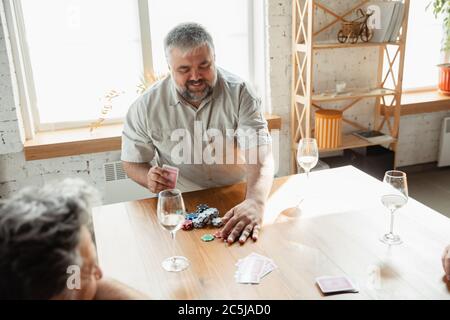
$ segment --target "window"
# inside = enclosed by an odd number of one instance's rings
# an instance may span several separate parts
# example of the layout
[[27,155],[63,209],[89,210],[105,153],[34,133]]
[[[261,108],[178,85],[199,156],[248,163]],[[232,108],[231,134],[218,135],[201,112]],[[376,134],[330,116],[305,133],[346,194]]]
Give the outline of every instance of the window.
[[[122,104],[130,104],[136,97],[136,85],[142,70],[142,57],[140,49],[139,23],[137,18],[137,2],[124,0],[119,1],[101,0],[90,1],[56,0],[22,0],[23,16],[36,96],[36,105],[41,129],[49,124],[73,121],[88,121],[98,118],[101,110],[102,97],[111,90],[124,91],[118,98]],[[122,108],[112,108],[110,117],[123,117]]]
[[[163,38],[172,27],[179,23],[189,21],[195,21],[205,26],[212,35],[216,49],[217,64],[225,66],[231,71],[246,79],[249,79],[249,21],[248,8],[244,5],[242,0],[229,0],[225,1],[219,0],[191,0],[187,1],[171,0],[149,0],[149,14],[150,18],[153,59],[156,67],[155,71],[160,73],[168,72],[163,47]],[[160,14],[164,12],[170,13],[170,15]],[[174,11],[170,8],[178,8]]]
[[138,97],[137,89],[144,75],[153,71],[157,74],[168,73],[163,47],[163,38],[172,27],[181,22],[194,21],[203,24],[212,34],[216,48],[217,65],[237,74],[247,80],[263,93],[265,75],[260,75],[264,65],[260,55],[255,57],[254,52],[264,52],[263,35],[264,26],[254,23],[263,21],[263,6],[254,0],[192,0],[188,2],[183,0],[39,0],[9,1],[16,26],[18,40],[15,57],[15,65],[19,59],[23,66],[23,85],[28,87],[20,95],[28,94],[27,100],[35,131],[84,126],[99,118],[103,107],[107,101],[106,95],[114,89],[119,95],[112,99],[112,108],[107,117],[111,121],[121,121],[132,102]]
[[407,90],[431,87],[436,87],[438,80],[438,68],[435,66],[441,62],[441,45],[443,33],[442,28],[442,21],[436,20],[432,12],[432,8],[426,9],[428,1],[410,1],[410,7],[407,36],[404,71],[403,86],[403,90]]

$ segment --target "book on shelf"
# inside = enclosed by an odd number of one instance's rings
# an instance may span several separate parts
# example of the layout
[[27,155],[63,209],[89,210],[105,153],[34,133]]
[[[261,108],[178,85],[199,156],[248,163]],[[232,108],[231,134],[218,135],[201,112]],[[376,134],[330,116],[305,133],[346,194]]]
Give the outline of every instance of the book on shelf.
[[389,21],[389,25],[387,30],[386,31],[385,38],[382,40],[385,42],[389,42],[394,30],[399,13],[400,6],[398,5],[401,3],[394,2],[394,7],[391,18]]
[[365,11],[374,11],[374,13],[368,21],[368,25],[373,31],[373,37],[370,42],[396,42],[403,20],[404,10],[404,4],[400,1],[372,1],[364,6]]
[[390,42],[394,42],[397,41],[402,24],[404,16],[405,7],[403,3],[399,3],[398,7],[399,7],[398,15],[394,26],[393,31],[389,40]]
[[383,143],[390,142],[393,140],[392,136],[383,133],[378,131],[373,130],[370,130],[366,131],[359,131],[353,132],[353,135],[368,141],[375,144],[379,144]]

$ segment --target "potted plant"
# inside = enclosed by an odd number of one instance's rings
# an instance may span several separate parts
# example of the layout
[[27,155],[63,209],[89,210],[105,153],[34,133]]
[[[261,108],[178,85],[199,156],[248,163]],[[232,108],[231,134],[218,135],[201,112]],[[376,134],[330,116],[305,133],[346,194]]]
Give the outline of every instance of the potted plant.
[[450,0],[433,0],[427,7],[433,6],[433,13],[436,18],[443,17],[443,35],[442,48],[444,59],[444,63],[438,65],[440,70],[439,75],[439,88],[440,92],[446,95],[450,95],[450,58]]

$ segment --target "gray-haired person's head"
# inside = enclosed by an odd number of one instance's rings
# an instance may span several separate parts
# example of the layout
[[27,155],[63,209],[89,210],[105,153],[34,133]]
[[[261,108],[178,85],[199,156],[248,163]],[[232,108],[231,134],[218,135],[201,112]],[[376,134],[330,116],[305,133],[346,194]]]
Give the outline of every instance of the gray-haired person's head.
[[207,45],[212,53],[214,53],[214,45],[213,40],[211,36],[207,30],[201,25],[197,23],[192,22],[188,22],[179,24],[169,31],[164,40],[164,48],[167,61],[170,63],[170,53],[173,48],[177,48],[184,52],[188,52],[192,50]]
[[63,292],[66,287],[68,277],[67,268],[72,265],[81,265],[81,259],[78,250],[81,228],[90,224],[90,209],[92,204],[98,201],[98,192],[80,179],[67,179],[62,182],[42,187],[27,187],[9,199],[0,202],[0,299],[49,299]]

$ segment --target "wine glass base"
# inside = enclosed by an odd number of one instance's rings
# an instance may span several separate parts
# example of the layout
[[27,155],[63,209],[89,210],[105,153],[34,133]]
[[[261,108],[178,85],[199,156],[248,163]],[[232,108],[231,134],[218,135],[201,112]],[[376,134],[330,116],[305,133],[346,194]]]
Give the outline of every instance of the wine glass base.
[[402,244],[403,241],[402,241],[398,235],[390,234],[384,234],[380,239],[380,241],[386,244],[391,245],[397,245]]
[[165,259],[162,263],[162,267],[167,271],[172,272],[179,272],[184,270],[188,268],[189,264],[189,260],[187,258],[180,256],[176,256]]

